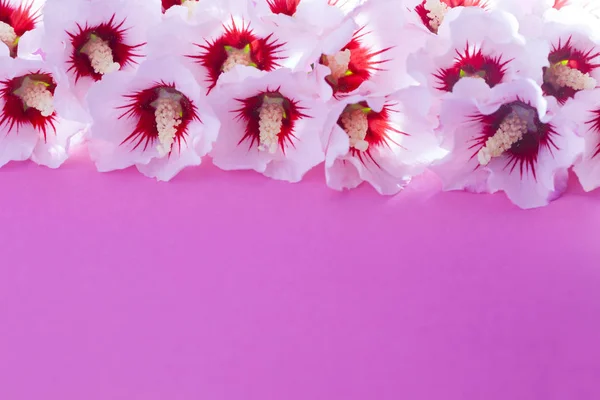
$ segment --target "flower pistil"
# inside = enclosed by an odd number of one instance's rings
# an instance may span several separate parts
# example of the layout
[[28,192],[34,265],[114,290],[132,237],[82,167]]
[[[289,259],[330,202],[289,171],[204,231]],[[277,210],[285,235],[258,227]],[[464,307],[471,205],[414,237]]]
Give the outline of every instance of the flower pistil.
[[569,64],[569,60],[561,60],[561,61],[550,66],[545,72],[545,81],[551,85],[556,89],[567,87],[576,90],[592,89],[596,87],[597,81],[588,73],[584,73],[575,68],[572,68]]
[[484,146],[479,151],[477,156],[480,164],[483,166],[488,165],[492,158],[498,157],[511,148],[516,143],[521,140],[528,130],[528,123],[516,112],[514,111],[503,119],[497,131],[490,137],[486,141]]

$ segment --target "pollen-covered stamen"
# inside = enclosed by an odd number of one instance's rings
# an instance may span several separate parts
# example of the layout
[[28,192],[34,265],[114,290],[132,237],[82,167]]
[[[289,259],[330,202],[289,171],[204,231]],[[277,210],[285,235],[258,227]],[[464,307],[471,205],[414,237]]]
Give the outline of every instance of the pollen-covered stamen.
[[74,31],[67,31],[72,48],[69,60],[70,65],[67,71],[73,74],[76,82],[87,76],[95,81],[101,80],[106,73],[125,68],[130,65],[137,64],[136,58],[143,56],[138,51],[145,43],[132,44],[128,38],[128,33],[132,27],[125,25],[126,19],[117,22],[115,14],[108,20],[95,26],[75,24],[76,28]]
[[81,53],[86,54],[89,59],[94,72],[102,75],[119,70],[121,65],[115,62],[114,62],[112,50],[108,42],[102,39],[96,35],[92,34],[87,42],[81,50]]
[[400,130],[392,121],[391,114],[399,111],[393,108],[396,105],[392,103],[386,103],[380,111],[374,111],[365,100],[360,102],[347,105],[338,118],[337,125],[349,136],[349,155],[356,157],[363,163],[373,163],[375,166],[380,167],[376,159],[378,153],[378,149],[385,148],[391,148],[392,145],[399,146],[401,145],[395,141],[394,135],[408,135]]
[[343,77],[348,75],[349,71],[349,65],[351,57],[351,50],[345,49],[346,50],[340,51],[333,55],[323,55],[323,64],[329,67],[331,71],[331,75],[327,78],[336,86],[339,80],[339,79]]
[[255,149],[273,154],[280,148],[284,155],[288,146],[294,147],[296,138],[294,131],[299,120],[311,117],[301,112],[304,108],[295,100],[282,95],[278,90],[267,90],[245,99],[236,99],[240,104],[240,108],[231,111],[237,114],[237,119],[243,122],[244,128],[244,134],[238,143],[249,142],[249,149]]
[[157,100],[150,104],[155,108],[154,114],[158,136],[158,143],[156,147],[160,155],[163,156],[170,153],[178,131],[178,127],[181,125],[183,113],[181,103],[182,95],[177,92],[165,90],[160,88]]
[[273,97],[265,96],[262,104],[259,110],[259,144],[258,149],[262,151],[267,151],[272,154],[276,153],[279,143],[279,135],[281,132],[283,124],[283,119],[287,116],[283,107],[283,98],[279,97]]
[[209,84],[208,93],[215,87],[221,74],[230,70],[237,64],[250,66],[262,71],[272,71],[281,65],[277,62],[282,58],[278,54],[283,44],[274,38],[272,33],[262,37],[255,34],[248,23],[242,21],[241,27],[232,17],[230,26],[223,25],[225,31],[218,37],[211,40],[205,40],[205,44],[194,44],[202,49],[201,53],[187,56],[195,60],[206,69],[207,73],[206,79]]
[[359,88],[361,84],[370,79],[373,75],[379,71],[384,71],[380,66],[390,60],[382,58],[382,55],[392,48],[390,47],[378,49],[374,49],[363,42],[364,37],[372,33],[369,31],[365,31],[363,26],[354,33],[352,40],[344,46],[336,54],[330,55],[322,54],[319,60],[320,64],[330,67],[332,73],[325,78],[327,82],[332,88],[335,96],[349,93]]
[[341,119],[341,123],[344,130],[348,135],[350,140],[350,147],[363,152],[368,150],[369,144],[365,139],[369,128],[369,124],[367,114],[363,108],[348,107],[342,114]]
[[177,145],[180,151],[182,143],[186,144],[186,139],[188,127],[194,121],[201,122],[199,117],[197,108],[191,100],[175,88],[175,84],[161,81],[151,87],[123,96],[128,99],[128,103],[116,108],[124,111],[118,119],[128,118],[135,125],[131,134],[122,141],[121,145],[131,144],[132,151],[141,147],[143,151],[152,148],[156,149],[162,157],[177,150]]
[[428,30],[433,33],[437,34],[439,28],[442,24],[446,15],[452,8],[461,7],[479,7],[484,9],[487,8],[487,0],[422,0],[421,3],[416,6],[414,10]]
[[35,0],[0,0],[0,45],[6,45],[9,50],[9,55],[15,59],[17,56],[19,39],[27,32],[35,29],[41,16],[39,6],[34,9]]
[[0,107],[0,126],[6,124],[10,133],[14,127],[17,134],[20,126],[29,125],[42,134],[45,140],[49,128],[55,132],[55,124],[57,116],[53,104],[53,96],[56,88],[56,84],[51,75],[40,71],[30,71],[29,73],[6,80],[0,82],[0,98],[2,98],[2,107]]
[[472,116],[472,120],[477,122],[481,129],[480,134],[472,138],[473,144],[468,148],[475,150],[471,157],[478,160],[478,167],[488,164],[493,157],[501,157],[506,163],[505,168],[509,168],[511,173],[517,168],[522,177],[529,172],[535,180],[538,159],[542,150],[552,155],[554,150],[560,149],[553,140],[558,134],[552,124],[541,122],[536,108],[518,98],[516,100],[502,105],[498,110],[491,114],[477,114]]
[[243,49],[238,49],[231,46],[224,46],[225,50],[227,54],[227,58],[222,67],[222,72],[227,72],[231,70],[234,66],[239,65],[256,67],[257,66],[252,60],[250,49],[250,45],[246,45]]
[[25,109],[30,107],[40,111],[41,116],[48,117],[54,113],[53,98],[53,94],[48,90],[49,84],[45,82],[33,80],[28,76],[23,79],[21,86],[13,93],[22,100]]
[[480,165],[484,166],[488,164],[492,158],[498,157],[511,148],[516,143],[524,137],[522,136],[528,132],[528,122],[521,117],[517,112],[513,112],[506,117],[501,123],[495,134],[487,139],[484,146],[479,151],[477,155]]
[[17,45],[17,41],[18,37],[13,27],[5,22],[0,21],[0,41],[4,43],[8,48],[12,50]]
[[427,12],[427,16],[429,19],[429,26],[431,30],[437,33],[439,27],[442,23],[444,18],[450,7],[445,3],[439,0],[425,0],[424,7]]
[[546,69],[544,78],[546,82],[553,86],[556,89],[563,87],[571,88],[575,90],[594,89],[598,82],[588,73],[583,73],[575,68],[570,68],[568,60],[564,60],[554,64]]
[[559,39],[557,44],[554,45],[548,56],[548,60],[549,66],[542,69],[543,73],[543,79],[542,88],[545,95],[555,97],[561,105],[566,103],[569,99],[574,98],[576,93],[583,90],[596,88],[597,82],[593,76],[594,72],[600,67],[600,51],[593,47],[586,49],[581,48],[580,45],[575,46],[573,40],[570,36],[566,41]]

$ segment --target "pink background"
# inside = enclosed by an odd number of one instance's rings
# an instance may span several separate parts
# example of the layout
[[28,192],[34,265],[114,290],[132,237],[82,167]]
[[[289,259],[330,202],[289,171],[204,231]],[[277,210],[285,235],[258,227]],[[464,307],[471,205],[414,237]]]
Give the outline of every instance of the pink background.
[[325,188],[321,170],[312,171],[304,182],[294,185],[272,181],[252,172],[225,173],[209,166],[186,170],[167,185],[145,178],[133,170],[100,175],[84,160],[72,160],[56,172],[28,163],[10,165],[0,171],[0,258],[0,399],[5,400],[480,400],[595,400],[600,399],[600,193],[585,194],[573,183],[567,196],[543,209],[521,212],[502,195],[438,194],[435,177],[423,177],[402,195],[386,199],[366,186],[352,192],[339,193]]

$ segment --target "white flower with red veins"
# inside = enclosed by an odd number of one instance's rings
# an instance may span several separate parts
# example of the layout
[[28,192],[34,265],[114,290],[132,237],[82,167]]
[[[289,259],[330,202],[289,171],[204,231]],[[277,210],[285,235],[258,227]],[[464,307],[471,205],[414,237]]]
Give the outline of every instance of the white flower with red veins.
[[[265,5],[269,7],[272,13],[286,15],[292,17],[299,16],[306,17],[302,14],[313,7],[319,7],[320,12],[324,10],[320,7],[323,5],[334,7],[345,15],[350,13],[362,5],[368,2],[368,0],[285,0],[257,0],[255,1],[257,9],[263,9]],[[322,15],[315,15],[316,18],[322,18]],[[306,9],[303,11],[299,11],[304,8]]]
[[219,8],[212,2],[202,2],[197,7],[197,13],[183,21],[180,15],[167,13],[162,23],[149,33],[146,49],[149,59],[173,56],[191,71],[206,93],[210,92],[227,76],[229,71],[236,65],[244,66],[251,73],[258,71],[270,71],[279,67],[283,57],[281,53],[283,45],[264,24],[249,17],[246,1],[219,0]]
[[280,69],[269,73],[247,78],[243,85],[232,83],[222,85],[220,90],[211,94],[211,99],[222,125],[222,130],[211,154],[215,165],[224,170],[254,170],[271,178],[293,182],[300,181],[305,173],[323,161],[324,157],[321,135],[326,114],[326,105],[314,99],[315,84],[308,81],[306,74],[300,73],[293,74],[289,69]]
[[394,0],[382,0],[377,2],[369,2],[358,8],[350,15],[359,28],[351,34],[345,25],[330,33],[321,45],[315,50],[321,54],[313,54],[313,77],[330,88],[320,91],[326,101],[332,95],[337,98],[358,93],[365,94],[384,95],[414,84],[414,80],[406,74],[406,61],[409,54],[419,48],[423,43],[418,40],[398,40],[403,37],[409,38],[412,32],[407,29],[402,18],[404,5]]
[[68,113],[73,100],[64,89],[59,88],[60,81],[47,65],[39,61],[16,59],[5,59],[0,74],[0,167],[11,161],[20,161],[30,159],[39,164],[54,168],[59,167],[68,157],[69,139],[85,127],[83,123],[65,119],[64,115]]
[[408,60],[408,71],[421,84],[432,89],[434,95],[440,98],[452,92],[454,87],[461,79],[469,77],[480,79],[490,87],[512,80],[520,76],[534,78],[541,76],[541,69],[546,65],[545,56],[550,48],[542,43],[536,43],[532,47],[518,31],[518,22],[511,14],[497,10],[488,11],[472,7],[462,9],[438,36],[437,46],[430,46],[410,56]]
[[582,91],[575,94],[574,101],[569,101],[557,111],[557,118],[560,118],[573,125],[579,136],[583,137],[584,141],[584,148],[581,157],[577,160],[573,169],[585,191],[590,191],[600,187],[600,89],[593,89],[595,90]]
[[357,28],[351,18],[346,17],[341,8],[330,0],[258,0],[256,6],[250,9],[251,13],[271,27],[277,36],[287,43],[288,57],[282,62],[282,66],[297,70],[310,71],[310,65],[313,61],[311,55],[333,31],[341,31],[345,27],[348,32],[352,32]]
[[146,42],[146,36],[149,29],[159,23],[161,18],[160,7],[157,0],[146,1],[142,0],[93,0],[89,1],[71,0],[48,0],[44,9],[45,36],[44,49],[50,61],[58,65],[61,70],[66,71],[80,98],[84,98],[86,92],[93,83],[102,79],[106,75],[119,71],[135,68],[144,56],[143,47]]
[[473,7],[485,9],[489,8],[492,1],[488,0],[407,0],[406,5],[412,15],[411,22],[436,35],[448,16],[454,12],[464,8],[469,8]]
[[41,42],[41,37],[43,29],[41,21],[41,11],[43,4],[43,0],[0,0],[0,56],[21,57],[31,58],[32,53],[36,52],[40,48]]
[[552,47],[547,56],[547,64],[542,70],[542,78],[541,83],[544,94],[553,98],[561,105],[574,98],[576,93],[593,89],[600,86],[600,39],[594,36],[593,26],[589,26],[583,23],[576,25],[557,22],[548,22],[545,27],[545,36]]
[[210,151],[217,136],[220,125],[207,102],[200,88],[189,71],[172,59],[164,58],[143,62],[137,71],[130,70],[119,74],[108,75],[90,90],[88,97],[89,108],[93,119],[88,147],[92,159],[100,172],[122,169],[135,165],[144,175],[168,182],[184,167],[200,165],[202,157]]
[[449,155],[434,168],[444,183],[444,190],[467,190],[477,192],[489,192],[504,191],[511,201],[522,208],[531,208],[546,205],[564,190],[568,176],[567,171],[582,150],[582,141],[575,133],[571,125],[561,118],[554,118],[555,112],[547,112],[547,103],[539,86],[532,79],[520,79],[498,85],[491,89],[479,79],[467,78],[456,84],[452,95],[443,99],[439,131],[444,134],[444,147],[450,151]]
[[503,82],[507,82],[519,75],[537,74],[544,64],[543,58],[536,63],[536,59],[530,56],[531,52],[541,53],[538,48],[530,49],[525,40],[517,31],[518,25],[513,15],[500,11],[489,11],[473,8],[463,10],[454,20],[450,21],[436,48],[421,50],[409,57],[408,66],[409,73],[422,84],[432,88],[437,96],[450,92],[460,79],[469,77],[482,79],[490,88]]
[[279,68],[281,60],[285,59],[284,41],[282,42],[274,35],[272,30],[255,20],[250,21],[232,16],[215,30],[211,24],[205,24],[203,32],[207,34],[192,37],[194,50],[185,55],[196,63],[195,68],[201,70],[204,75],[204,79],[209,92],[216,86],[221,76],[226,75],[236,66],[246,67],[250,75],[255,70],[267,72]]
[[341,100],[332,107],[326,126],[326,178],[329,187],[338,190],[355,188],[363,182],[369,182],[380,194],[389,195],[396,194],[415,176],[421,173],[428,164],[444,155],[439,146],[439,141],[434,134],[438,119],[431,113],[431,101],[429,92],[423,88],[412,87],[386,97],[358,96],[350,96]]

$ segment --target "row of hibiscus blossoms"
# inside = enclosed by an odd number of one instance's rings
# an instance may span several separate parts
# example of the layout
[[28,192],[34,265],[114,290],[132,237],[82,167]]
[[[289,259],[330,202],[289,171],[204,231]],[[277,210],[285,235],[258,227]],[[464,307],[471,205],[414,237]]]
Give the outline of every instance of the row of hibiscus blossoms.
[[382,194],[395,194],[427,168],[438,174],[447,190],[502,191],[517,205],[524,208],[543,206],[563,192],[571,166],[587,191],[600,186],[600,2],[596,0],[28,0],[0,0],[0,164],[28,159],[56,169],[68,158],[70,144],[82,137],[99,172],[136,166],[142,174],[167,181],[186,167],[199,165],[205,155],[224,170],[251,169],[275,179],[298,182],[309,169],[324,164],[327,185],[335,189],[353,188],[366,181]]

